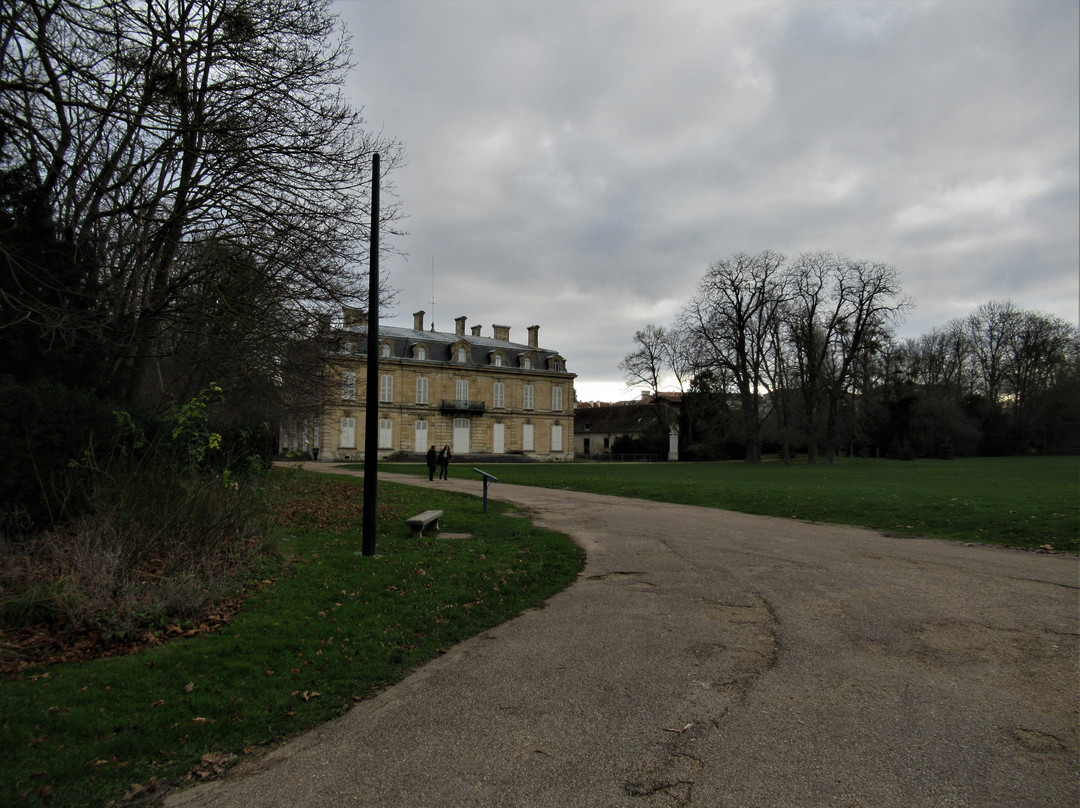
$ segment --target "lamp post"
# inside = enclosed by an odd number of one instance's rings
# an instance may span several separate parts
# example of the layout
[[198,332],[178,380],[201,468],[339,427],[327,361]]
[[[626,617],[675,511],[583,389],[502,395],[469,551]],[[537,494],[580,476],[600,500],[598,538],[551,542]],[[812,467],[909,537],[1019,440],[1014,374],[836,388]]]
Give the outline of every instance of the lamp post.
[[379,361],[378,340],[379,318],[379,283],[378,272],[379,250],[379,229],[380,155],[375,153],[372,160],[372,181],[369,258],[369,278],[367,352],[365,443],[363,499],[362,556],[374,556],[376,551],[377,509],[377,464],[379,415],[378,408]]

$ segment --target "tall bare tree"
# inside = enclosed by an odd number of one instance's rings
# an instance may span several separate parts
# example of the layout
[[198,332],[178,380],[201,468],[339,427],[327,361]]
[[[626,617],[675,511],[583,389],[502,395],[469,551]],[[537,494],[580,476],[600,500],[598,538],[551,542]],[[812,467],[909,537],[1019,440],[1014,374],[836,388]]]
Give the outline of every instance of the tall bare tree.
[[761,425],[766,413],[762,403],[768,388],[768,365],[775,356],[771,344],[777,332],[776,326],[787,295],[785,256],[765,250],[757,255],[739,254],[712,264],[682,315],[682,322],[707,353],[703,360],[730,375],[739,396],[748,463],[761,460]]
[[792,293],[786,311],[788,332],[793,348],[807,434],[809,463],[815,462],[818,455],[822,408],[824,412],[823,432],[827,462],[835,461],[840,437],[840,404],[850,392],[856,364],[865,352],[872,351],[888,339],[892,324],[911,304],[901,294],[899,274],[895,268],[879,262],[852,259],[835,253],[819,252],[802,254],[792,267]]
[[838,322],[828,364],[826,439],[826,462],[835,462],[839,441],[838,423],[839,405],[849,389],[856,363],[865,352],[873,352],[889,339],[893,323],[913,304],[902,296],[898,270],[889,265],[874,261],[844,259],[838,271],[834,286],[837,303]]
[[[58,315],[45,295],[20,295],[19,289],[5,288],[5,320],[16,310],[44,330],[86,330],[107,349],[107,381],[127,399],[151,397],[164,362],[184,335],[213,312],[223,284],[238,283],[258,291],[259,305],[241,312],[235,307],[251,299],[231,292],[234,305],[218,308],[222,323],[270,315],[279,334],[311,328],[331,309],[363,298],[371,153],[381,151],[386,173],[400,161],[400,147],[365,130],[363,118],[342,96],[342,83],[350,62],[343,29],[324,0],[22,0],[3,4],[0,19],[5,54],[0,75],[0,109],[6,161],[29,172],[47,200],[60,235],[74,249],[74,260],[91,274],[83,284],[95,301],[80,321]],[[238,253],[251,273],[245,280],[235,273]],[[246,330],[223,325],[236,339]]]
[[1009,301],[991,301],[979,306],[967,319],[967,328],[974,359],[980,393],[984,396],[987,407],[992,410],[999,408],[1004,385],[1009,374],[1010,347],[1022,313]]
[[667,337],[664,327],[650,324],[635,333],[633,339],[636,349],[625,356],[618,366],[629,385],[643,384],[656,396],[659,393],[666,364],[666,347]]
[[832,298],[832,278],[838,264],[837,256],[828,252],[802,253],[791,267],[790,295],[784,310],[784,319],[787,341],[790,345],[794,376],[797,380],[807,444],[808,463],[817,463],[820,437],[819,412],[826,387],[826,362],[839,318],[838,302]]

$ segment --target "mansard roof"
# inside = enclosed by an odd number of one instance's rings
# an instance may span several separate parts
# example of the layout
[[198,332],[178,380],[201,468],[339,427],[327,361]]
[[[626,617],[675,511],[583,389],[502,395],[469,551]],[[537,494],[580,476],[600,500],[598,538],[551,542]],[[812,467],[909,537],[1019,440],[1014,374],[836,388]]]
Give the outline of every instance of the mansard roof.
[[[533,358],[535,368],[539,370],[551,370],[551,360],[565,360],[562,354],[556,350],[471,334],[428,331],[380,324],[378,333],[380,344],[389,339],[393,344],[392,358],[414,359],[414,346],[426,345],[430,352],[428,360],[435,362],[453,362],[455,347],[463,343],[469,348],[469,364],[490,365],[492,353],[500,350],[507,360],[507,367],[521,367],[520,359],[527,356]],[[367,325],[342,327],[343,341],[349,341],[349,335],[355,335],[357,354],[366,355]],[[555,372],[566,372],[564,364],[563,370]]]

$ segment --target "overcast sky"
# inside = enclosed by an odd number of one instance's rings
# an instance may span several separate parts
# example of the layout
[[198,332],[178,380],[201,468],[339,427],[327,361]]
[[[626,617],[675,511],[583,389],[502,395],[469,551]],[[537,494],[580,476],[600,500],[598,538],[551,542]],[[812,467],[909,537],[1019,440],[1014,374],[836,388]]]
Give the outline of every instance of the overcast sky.
[[575,374],[579,401],[631,398],[617,366],[645,324],[666,325],[695,290],[710,263],[738,252],[830,250],[894,265],[916,307],[898,331],[915,337],[994,298],[1077,321],[1080,292],[1080,5],[1076,0],[797,2],[545,0],[540,2],[427,0],[351,0],[335,4],[351,35],[355,63],[347,89],[372,129],[404,143],[408,162],[390,178],[407,217],[380,272],[400,294],[384,320],[409,327],[415,310],[431,312],[433,262],[436,329],[449,332],[462,314],[489,337],[492,324],[510,325],[512,341],[526,342],[528,325],[540,324],[540,346],[559,350]]

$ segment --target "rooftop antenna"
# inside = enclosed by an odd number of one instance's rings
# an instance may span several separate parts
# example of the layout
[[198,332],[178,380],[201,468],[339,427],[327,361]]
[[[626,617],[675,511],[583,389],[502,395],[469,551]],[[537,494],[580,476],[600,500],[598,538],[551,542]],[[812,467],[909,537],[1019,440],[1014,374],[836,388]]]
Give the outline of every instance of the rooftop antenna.
[[435,331],[435,263],[434,256],[432,256],[431,263],[432,286],[431,307],[432,312],[431,327],[430,329],[433,334]]

